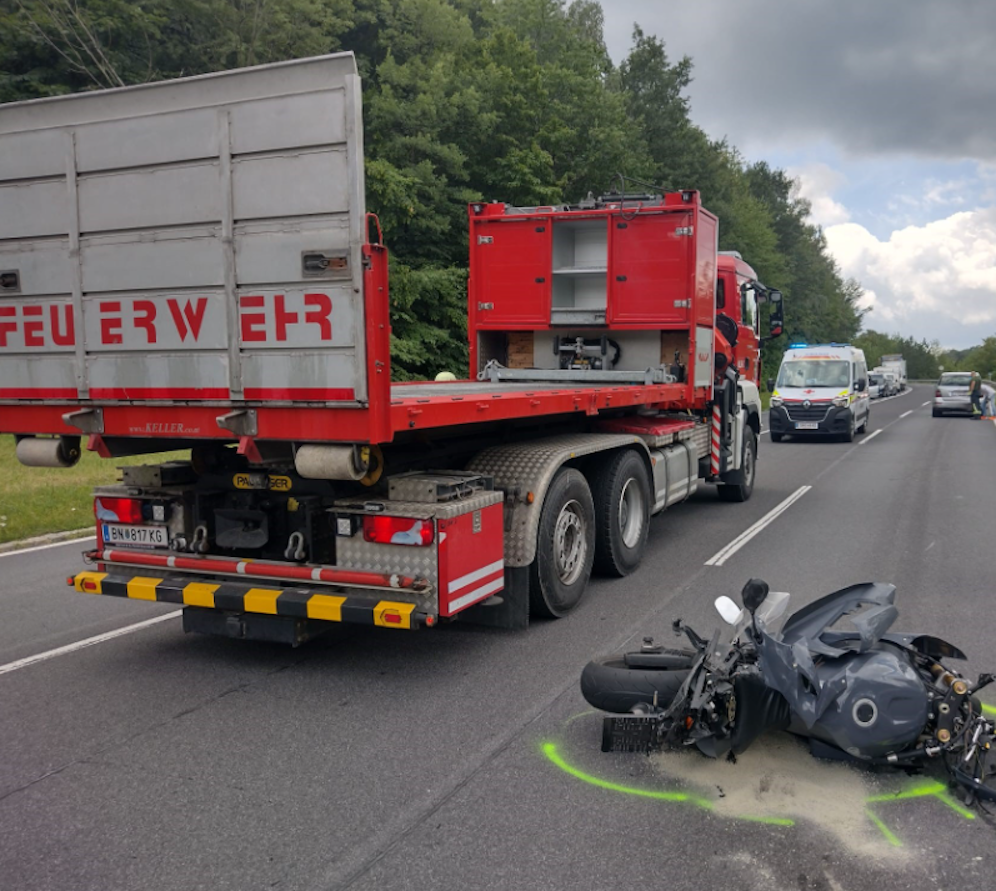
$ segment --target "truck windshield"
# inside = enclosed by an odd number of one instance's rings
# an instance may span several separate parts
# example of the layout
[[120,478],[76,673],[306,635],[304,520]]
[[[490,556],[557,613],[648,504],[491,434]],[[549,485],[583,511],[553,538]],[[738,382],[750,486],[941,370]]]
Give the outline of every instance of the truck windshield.
[[780,388],[799,387],[828,387],[839,388],[848,387],[850,383],[849,364],[846,360],[814,359],[784,360],[779,373],[776,386]]

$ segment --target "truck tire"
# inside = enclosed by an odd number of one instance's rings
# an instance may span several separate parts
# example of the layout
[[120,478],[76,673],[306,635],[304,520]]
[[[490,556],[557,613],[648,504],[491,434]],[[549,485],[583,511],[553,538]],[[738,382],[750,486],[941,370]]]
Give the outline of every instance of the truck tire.
[[536,556],[530,567],[530,606],[532,615],[550,618],[560,618],[575,608],[581,601],[592,570],[595,546],[595,516],[591,491],[582,473],[574,468],[561,468],[553,479],[542,506],[537,536]]
[[645,463],[638,453],[630,449],[611,454],[610,461],[596,474],[592,487],[596,524],[594,569],[601,574],[621,577],[629,574],[637,568],[645,552],[649,531],[651,504],[652,500],[650,476]]
[[[656,693],[657,703],[662,706],[669,704],[684,682],[688,674],[688,669],[668,669],[660,670],[628,667],[624,655],[614,655],[606,659],[590,661],[584,668],[581,678],[581,693],[589,704],[604,711],[625,714],[641,703],[653,704]],[[688,665],[690,669],[694,655],[688,655]]]
[[757,440],[753,429],[748,427],[744,434],[741,474],[741,482],[734,484],[722,484],[718,486],[719,499],[728,502],[744,502],[750,498],[753,489],[756,473]]

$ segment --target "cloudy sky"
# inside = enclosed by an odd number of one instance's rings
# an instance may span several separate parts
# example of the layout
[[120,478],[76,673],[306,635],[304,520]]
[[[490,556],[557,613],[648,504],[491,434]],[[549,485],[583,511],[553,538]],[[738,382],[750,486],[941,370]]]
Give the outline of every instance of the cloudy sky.
[[663,40],[672,62],[689,55],[695,68],[689,94],[693,120],[715,138],[727,137],[750,161],[763,160],[794,175],[845,276],[857,278],[865,289],[865,327],[964,349],[996,333],[996,0],[602,0],[608,48],[618,63],[630,48],[633,22]]

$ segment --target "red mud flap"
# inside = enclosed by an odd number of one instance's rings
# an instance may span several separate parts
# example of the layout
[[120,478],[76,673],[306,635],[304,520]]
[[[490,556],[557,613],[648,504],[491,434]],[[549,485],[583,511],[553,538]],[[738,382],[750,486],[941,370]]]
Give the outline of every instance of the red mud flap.
[[415,630],[422,624],[435,625],[435,616],[417,612],[414,604],[379,599],[375,596],[352,595],[346,596],[302,587],[266,588],[235,582],[216,583],[188,577],[172,577],[168,579],[124,573],[110,573],[87,571],[78,574],[71,580],[74,588],[79,592],[179,604],[186,606],[231,613],[274,616],[328,622],[373,625],[382,627]]

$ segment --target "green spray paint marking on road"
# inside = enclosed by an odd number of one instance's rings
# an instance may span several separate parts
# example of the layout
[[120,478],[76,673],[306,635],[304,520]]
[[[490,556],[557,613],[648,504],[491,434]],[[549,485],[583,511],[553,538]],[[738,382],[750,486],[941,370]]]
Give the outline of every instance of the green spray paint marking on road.
[[928,782],[897,793],[874,796],[866,800],[869,804],[882,803],[926,797],[932,797],[941,801],[965,819],[975,819],[975,814],[957,802],[949,793],[946,786],[938,782]]
[[[707,799],[686,793],[644,789],[623,785],[586,773],[567,763],[558,751],[555,743],[547,742],[542,745],[543,752],[549,761],[571,776],[593,786],[622,794],[679,804],[688,804],[710,812],[715,810],[713,803]],[[871,796],[866,799],[866,815],[882,834],[885,840],[894,847],[902,847],[903,843],[872,810],[872,805],[928,798],[939,800],[964,819],[975,820],[975,814],[963,806],[950,795],[945,785],[935,781],[927,781],[898,792]],[[795,826],[795,821],[791,819],[737,814],[734,819],[777,826]]]
[[[866,799],[866,816],[879,830],[887,842],[894,847],[902,847],[903,843],[873,811],[871,806],[925,798],[932,798],[940,801],[960,816],[967,820],[975,820],[975,814],[952,797],[945,785],[935,781],[921,782],[898,792],[872,796]],[[707,811],[715,811],[714,804],[707,799],[685,793],[642,789],[623,785],[588,774],[567,763],[559,753],[554,742],[543,743],[542,749],[547,759],[566,773],[592,786],[623,794],[680,804],[689,804]],[[786,818],[776,818],[746,815],[739,815],[733,819],[778,826],[794,826],[796,821]],[[996,706],[982,703],[982,712],[996,717]],[[593,713],[592,709],[571,716],[568,723]]]
[[542,749],[548,759],[566,773],[591,785],[611,791],[637,796],[678,803],[690,803],[708,810],[713,807],[708,800],[684,793],[655,790],[648,790],[625,786],[587,774],[565,762],[557,750],[556,744],[548,742],[543,744]]
[[[543,752],[550,761],[566,773],[590,785],[619,793],[669,802],[689,804],[711,812],[714,808],[713,804],[707,799],[685,793],[643,789],[626,786],[585,773],[566,762],[559,753],[555,743],[547,742],[542,745]],[[791,819],[747,816],[737,818],[749,821],[781,826],[793,826],[795,822]]]
[[902,842],[888,828],[880,818],[872,812],[870,808],[866,808],[865,813],[872,823],[878,828],[889,843],[895,847],[903,847]]
[[750,822],[779,826],[795,826],[795,821],[791,819],[749,815],[736,815],[733,819]]

